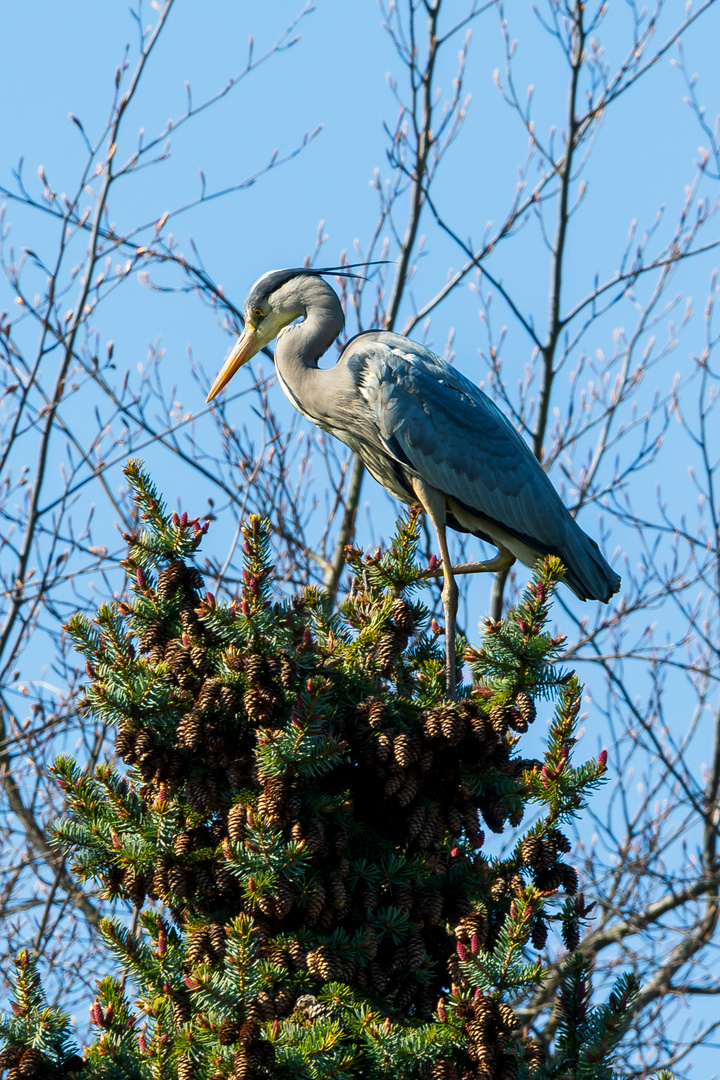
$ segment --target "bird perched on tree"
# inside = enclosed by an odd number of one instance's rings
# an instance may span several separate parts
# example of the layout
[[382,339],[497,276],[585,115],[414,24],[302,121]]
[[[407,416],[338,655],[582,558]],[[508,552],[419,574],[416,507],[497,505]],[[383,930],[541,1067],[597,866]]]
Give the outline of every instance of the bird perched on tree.
[[[400,334],[382,330],[364,332],[349,340],[333,368],[320,369],[317,362],[344,329],[344,314],[338,296],[321,274],[332,272],[305,268],[268,271],[252,286],[244,307],[245,327],[206,397],[210,402],[243,364],[276,337],[275,364],[279,382],[292,404],[311,421],[349,446],[386,489],[405,503],[420,502],[436,528],[444,578],[442,594],[446,626],[446,677],[448,694],[455,696],[455,633],[458,592],[453,572],[500,571],[517,560],[530,567],[544,554],[558,555],[566,569],[565,582],[579,598],[606,601],[620,588],[620,578],[607,563],[596,544],[575,522],[532,452],[498,407],[473,383],[430,350]],[[498,548],[494,558],[453,568],[448,550],[445,527],[473,534]]]

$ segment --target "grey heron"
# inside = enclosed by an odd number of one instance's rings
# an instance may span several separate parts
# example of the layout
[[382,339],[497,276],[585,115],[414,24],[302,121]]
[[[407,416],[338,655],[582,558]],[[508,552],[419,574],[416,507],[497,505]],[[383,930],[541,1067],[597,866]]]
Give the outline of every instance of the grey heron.
[[[566,508],[536,457],[496,405],[471,381],[430,350],[400,334],[384,330],[362,332],[348,342],[334,367],[322,370],[317,363],[344,329],[344,314],[338,296],[321,274],[331,272],[306,268],[269,271],[257,280],[244,303],[245,329],[228,356],[206,399],[210,402],[246,362],[276,337],[275,366],[280,385],[293,405],[308,419],[352,448],[378,482],[404,503],[420,503],[435,527],[441,557],[446,640],[446,691],[455,697],[455,635],[458,592],[454,573],[500,571],[518,560],[530,568],[544,554],[558,555],[566,569],[565,582],[579,598],[606,601],[620,588],[620,578]],[[475,535],[498,548],[494,558],[453,568],[446,539],[446,526]]]

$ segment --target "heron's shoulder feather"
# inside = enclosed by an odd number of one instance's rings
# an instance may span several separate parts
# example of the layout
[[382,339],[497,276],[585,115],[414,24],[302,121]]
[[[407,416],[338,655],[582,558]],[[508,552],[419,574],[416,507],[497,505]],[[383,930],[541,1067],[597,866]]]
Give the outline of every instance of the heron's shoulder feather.
[[469,379],[431,351],[400,335],[381,331],[359,335],[343,354],[356,386],[374,417],[375,424],[388,452],[401,461],[406,468],[447,495],[499,522],[518,535],[536,537],[549,547],[560,544],[567,533],[569,514],[546,474],[519,433],[489,397]]
[[498,407],[475,383],[430,350],[401,335],[386,331],[371,331],[357,336],[348,345],[342,355],[363,398],[374,411],[381,428],[393,433],[399,427],[412,426],[415,439],[419,439],[424,425],[437,448],[437,434],[444,425],[470,427],[474,439],[492,435],[503,443],[507,440],[537,463],[523,440]]

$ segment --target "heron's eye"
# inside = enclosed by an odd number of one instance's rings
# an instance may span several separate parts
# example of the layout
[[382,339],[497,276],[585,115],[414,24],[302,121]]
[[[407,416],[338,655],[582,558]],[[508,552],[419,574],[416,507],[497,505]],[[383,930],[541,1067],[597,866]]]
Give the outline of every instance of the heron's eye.
[[264,318],[265,314],[263,310],[260,307],[253,309],[253,317],[258,320]]

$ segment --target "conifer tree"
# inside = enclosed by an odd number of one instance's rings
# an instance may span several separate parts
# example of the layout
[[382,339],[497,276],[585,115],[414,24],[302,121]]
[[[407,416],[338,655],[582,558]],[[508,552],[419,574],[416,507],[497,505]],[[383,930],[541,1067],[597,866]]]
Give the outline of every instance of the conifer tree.
[[[314,587],[288,601],[274,601],[268,529],[254,517],[243,528],[245,566],[241,593],[229,604],[204,591],[196,556],[208,524],[167,512],[147,473],[132,460],[126,471],[144,525],[127,538],[128,598],[101,607],[94,621],[75,615],[67,627],[86,662],[88,677],[82,709],[116,728],[116,761],[103,762],[89,775],[67,755],[52,765],[69,807],[54,833],[80,881],[93,883],[116,908],[99,928],[113,962],[89,1009],[94,1035],[82,1058],[69,1042],[67,1017],[44,1006],[37,973],[27,952],[18,961],[14,1013],[0,1028],[6,1042],[0,1061],[10,1080],[82,1075],[96,1080],[257,1080],[261,1078],[479,1080],[571,1078],[607,1080],[636,988],[630,977],[620,979],[603,1005],[592,1004],[589,966],[576,947],[592,907],[582,896],[565,829],[603,778],[605,757],[578,765],[571,760],[582,688],[557,662],[563,641],[546,631],[550,602],[563,568],[551,557],[539,566],[520,603],[501,623],[488,623],[480,649],[458,647],[474,677],[447,701],[440,633],[421,599],[425,582],[416,561],[419,517],[414,509],[402,520],[386,554],[347,549],[352,585],[338,611]],[[552,1047],[543,1047],[524,1031],[512,1003],[544,981],[541,951],[550,933],[560,932],[566,949]],[[536,718],[538,704],[554,709],[543,760],[521,756],[522,737]],[[491,853],[486,834],[518,829],[531,806],[535,819],[503,858]]]

